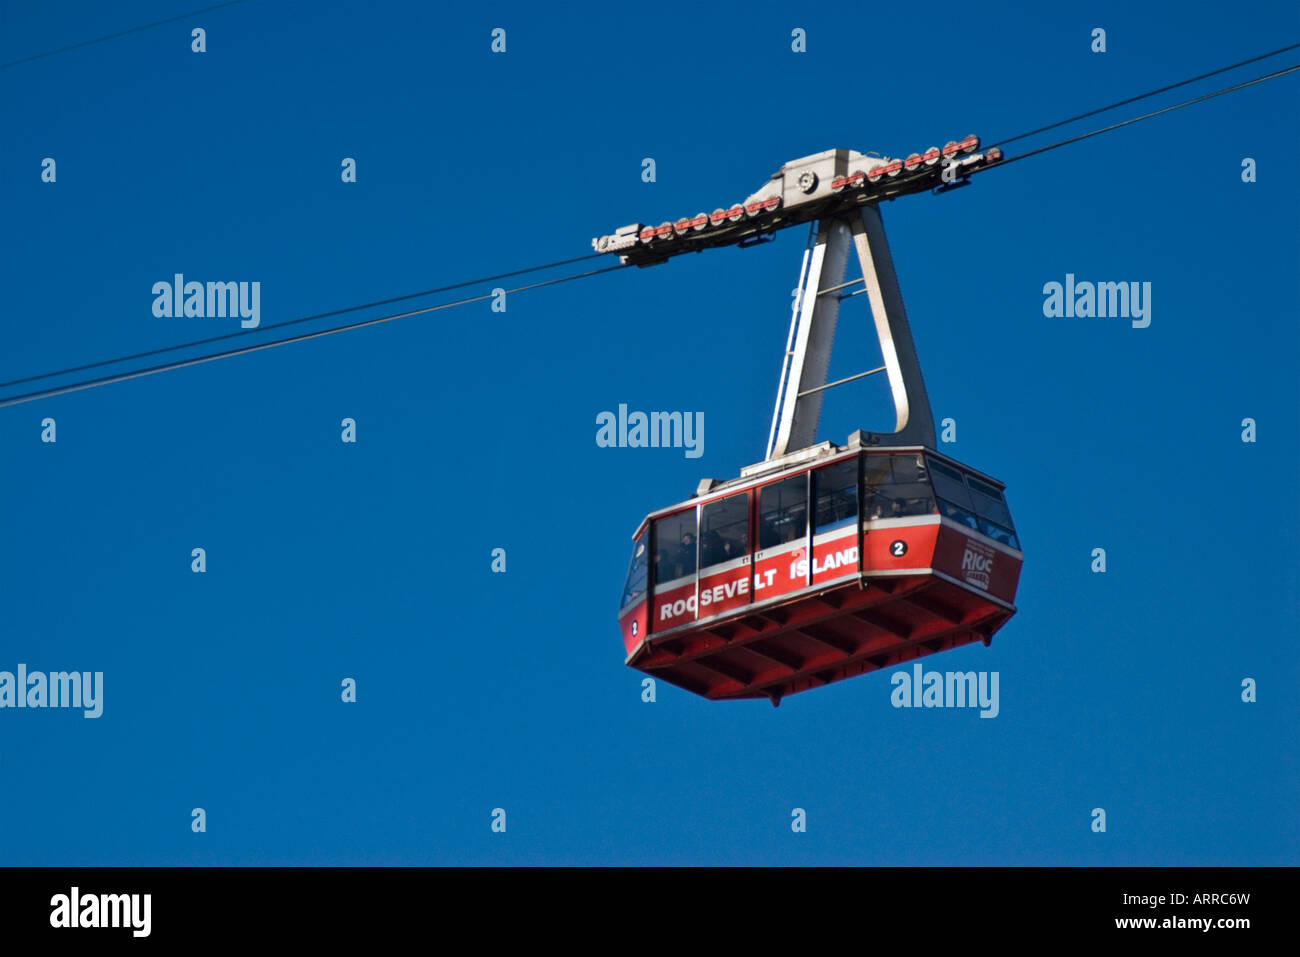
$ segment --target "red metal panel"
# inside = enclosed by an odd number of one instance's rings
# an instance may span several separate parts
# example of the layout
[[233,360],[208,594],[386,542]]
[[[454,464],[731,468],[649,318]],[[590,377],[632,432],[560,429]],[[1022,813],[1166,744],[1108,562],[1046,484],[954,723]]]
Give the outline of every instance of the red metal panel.
[[[872,526],[868,524],[864,538],[864,574],[870,575],[874,571],[896,571],[904,569],[926,570],[931,567],[939,526],[935,524],[887,527]],[[898,541],[903,544],[903,555],[896,554]]]
[[656,591],[653,600],[655,611],[651,630],[656,633],[694,620],[696,607],[695,582],[692,578],[687,584],[681,585],[662,592]]
[[943,526],[935,551],[934,567],[958,579],[983,590],[1007,602],[1014,602],[1022,562],[1014,557],[978,538],[947,526]]
[[776,597],[806,587],[807,581],[806,545],[799,543],[788,543],[759,551],[755,556],[754,600],[759,601]]
[[627,655],[631,655],[644,638],[646,634],[646,621],[648,602],[643,598],[624,612],[619,621]]
[[750,573],[749,564],[745,563],[727,570],[701,576],[699,594],[699,617],[704,618],[743,606],[750,601]]

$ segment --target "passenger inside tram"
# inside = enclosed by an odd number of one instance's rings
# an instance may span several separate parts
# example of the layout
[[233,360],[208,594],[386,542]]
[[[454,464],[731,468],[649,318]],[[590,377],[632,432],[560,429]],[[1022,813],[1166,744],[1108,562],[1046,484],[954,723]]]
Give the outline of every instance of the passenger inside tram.
[[681,544],[676,553],[674,564],[674,570],[673,579],[695,574],[696,550],[694,533],[684,532],[681,538]]
[[748,553],[749,495],[744,492],[705,504],[701,510],[700,565],[702,571],[711,567],[740,557]]
[[937,511],[933,498],[928,493],[907,498],[892,493],[910,490],[898,487],[887,487],[869,490],[868,494],[873,497],[873,503],[868,510],[868,519],[896,518],[932,514]]
[[702,535],[700,548],[702,565],[706,567],[726,561],[729,556],[729,544],[716,529],[709,529]]
[[807,533],[807,474],[799,474],[760,489],[759,499],[759,547],[763,549],[776,547],[802,539]]
[[672,580],[672,566],[666,549],[660,548],[657,553],[655,564],[655,578],[656,582],[663,582]]

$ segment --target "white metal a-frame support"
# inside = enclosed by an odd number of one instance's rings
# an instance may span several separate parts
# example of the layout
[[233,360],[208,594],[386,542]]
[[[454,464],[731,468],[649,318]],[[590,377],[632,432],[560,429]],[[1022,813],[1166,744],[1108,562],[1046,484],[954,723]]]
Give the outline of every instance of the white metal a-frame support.
[[[918,445],[933,448],[935,444],[933,419],[879,210],[872,203],[841,217],[826,218],[815,224],[804,256],[769,439],[766,459],[770,461],[815,444],[824,390],[880,371],[887,373],[896,413],[895,431],[888,436],[890,445]],[[856,250],[885,365],[829,383],[826,379],[843,289],[856,283],[843,281],[851,246]]]

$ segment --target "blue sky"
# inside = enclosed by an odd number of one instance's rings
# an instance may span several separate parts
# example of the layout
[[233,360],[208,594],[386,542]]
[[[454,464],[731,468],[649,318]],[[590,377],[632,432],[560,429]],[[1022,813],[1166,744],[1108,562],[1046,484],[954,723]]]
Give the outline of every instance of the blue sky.
[[[104,671],[104,714],[0,709],[0,864],[1297,864],[1298,494],[1296,80],[1293,75],[977,177],[971,189],[886,203],[883,212],[936,418],[955,418],[959,440],[942,451],[1003,480],[1026,556],[1015,616],[993,641],[925,659],[926,668],[999,672],[1000,714],[891,708],[888,670],[768,703],[711,703],[662,684],[646,705],[614,621],[633,531],[644,515],[762,458],[804,233],[509,297],[505,314],[479,304],[0,411],[0,669]],[[1300,12],[1282,1],[1192,15],[1183,4],[958,5],[950,15],[902,3],[865,16],[840,4],[582,5],[563,17],[521,4],[339,6],[256,0],[0,71],[0,214],[7,234],[0,381],[234,329],[235,320],[154,318],[151,285],[172,278],[261,281],[261,325],[586,253],[591,238],[633,221],[660,222],[744,199],[785,161],[836,146],[900,156],[974,132],[990,141],[1300,40]],[[187,3],[5,5],[0,62],[185,12]],[[1152,324],[1045,318],[1042,286],[1066,277],[1152,283]],[[595,417],[616,407],[704,412],[705,450],[597,448]],[[889,425],[878,384],[863,382],[826,400],[822,437]],[[832,376],[874,364],[862,297],[845,302]],[[1291,64],[1293,54],[1173,94],[1178,100]],[[340,182],[341,158],[357,159],[358,182]],[[193,26],[207,29],[207,53],[189,51]],[[191,548],[206,548],[208,572],[190,572]],[[342,678],[358,680],[358,702],[340,702]],[[507,30],[507,53],[489,52],[492,28]],[[339,441],[343,417],[357,420],[357,444]],[[1107,53],[1089,51],[1092,28],[1107,30]],[[1093,548],[1107,549],[1108,572],[1089,571]],[[57,160],[57,183],[40,182],[42,158]],[[57,420],[57,443],[40,442],[42,418]],[[1258,442],[1241,442],[1242,418],[1258,421]],[[490,572],[494,547],[507,549],[507,573]],[[1107,833],[1090,830],[1092,808],[1107,809]],[[207,811],[207,833],[190,832],[193,807]],[[807,30],[807,53],[790,52],[793,28]],[[1257,161],[1258,182],[1241,182],[1242,158]],[[1257,703],[1239,699],[1245,677],[1258,681]],[[495,807],[507,810],[506,834],[489,830]],[[642,158],[656,159],[657,182],[641,182]],[[807,810],[807,833],[791,832],[794,807]]]

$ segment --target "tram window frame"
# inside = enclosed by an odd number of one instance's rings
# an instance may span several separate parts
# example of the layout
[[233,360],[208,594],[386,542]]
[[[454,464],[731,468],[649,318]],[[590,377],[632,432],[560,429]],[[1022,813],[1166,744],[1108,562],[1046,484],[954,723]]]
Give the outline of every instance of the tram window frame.
[[[698,545],[699,549],[699,566],[701,574],[713,567],[737,560],[750,554],[750,492],[746,490],[716,499],[701,506],[700,513]],[[734,528],[739,527],[741,537],[736,550],[731,554],[715,558],[709,551],[705,541],[710,532],[719,532],[719,537],[725,541],[729,537],[722,534],[720,527]],[[713,513],[721,509],[727,509],[733,512],[732,520],[725,526],[710,527],[710,519]]]
[[[757,547],[759,551],[781,547],[795,542],[806,541],[808,530],[808,473],[804,471],[759,487],[757,499],[757,520],[758,526]],[[790,535],[782,540],[775,540],[775,534],[769,535],[769,528],[774,534],[777,528],[768,521],[768,515],[785,515],[801,508],[803,523],[791,523],[785,532]],[[798,497],[794,504],[785,505],[783,496],[779,497],[776,507],[769,510],[764,503],[767,494],[787,489],[797,492]]]
[[[653,585],[656,590],[665,582],[677,581],[684,578],[695,578],[698,570],[698,526],[696,505],[691,507],[656,519],[652,522],[652,551],[656,555],[653,581]],[[671,522],[677,522],[683,520],[687,521],[673,535],[673,548],[678,551],[685,548],[681,542],[681,537],[689,531],[693,538],[694,550],[689,556],[689,567],[683,562],[684,571],[680,574],[675,574],[665,577],[661,576],[657,556],[660,549],[660,539],[661,529]],[[676,555],[669,555],[666,560],[672,562],[676,561]]]
[[[859,472],[859,456],[850,458],[814,469],[811,471],[813,487],[812,497],[813,531],[814,536],[857,524],[860,513],[861,484]],[[836,503],[850,503],[852,511],[850,515],[823,520],[825,510],[833,509]],[[834,473],[841,473],[835,480],[841,482],[846,478],[852,482],[848,485],[838,484],[827,490],[828,494],[824,496],[823,491],[824,484],[829,481]]]
[[[619,613],[646,597],[649,589],[649,528],[634,539],[634,550],[630,563]],[[640,580],[639,591],[633,591],[634,583],[638,576]],[[640,574],[637,576],[638,558],[640,566]]]

